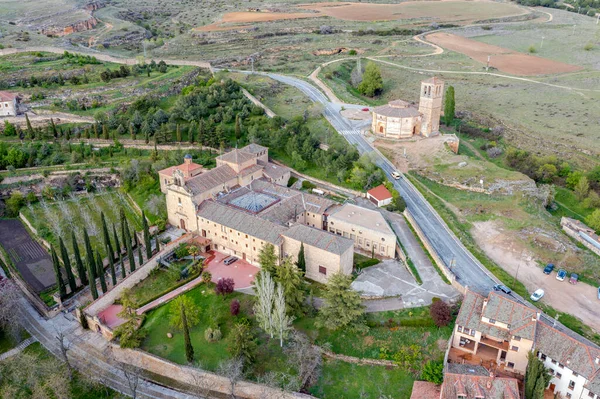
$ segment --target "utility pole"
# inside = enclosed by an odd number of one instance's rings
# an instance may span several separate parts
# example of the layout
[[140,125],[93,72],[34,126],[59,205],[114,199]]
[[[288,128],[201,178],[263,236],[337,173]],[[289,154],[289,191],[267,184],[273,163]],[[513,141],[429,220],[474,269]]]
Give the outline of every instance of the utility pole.
[[600,21],[600,13],[598,13],[597,18],[596,25],[598,25]]
[[542,41],[541,42],[540,49],[544,48],[543,47],[543,45],[545,37],[543,35],[542,37]]
[[488,55],[487,59],[486,70],[486,71],[490,71],[489,70],[491,55]]

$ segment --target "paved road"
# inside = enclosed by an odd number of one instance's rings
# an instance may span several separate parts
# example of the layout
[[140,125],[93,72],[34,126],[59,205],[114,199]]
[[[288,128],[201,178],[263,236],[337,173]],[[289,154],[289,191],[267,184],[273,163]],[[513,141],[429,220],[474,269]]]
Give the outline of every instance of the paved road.
[[294,86],[306,94],[312,101],[321,103],[323,107],[323,114],[332,125],[348,142],[356,147],[360,154],[370,154],[374,163],[381,167],[389,180],[393,183],[394,187],[405,199],[408,209],[442,261],[448,266],[454,258],[455,262],[454,270],[458,281],[472,290],[486,295],[497,281],[484,267],[463,245],[449,229],[438,214],[405,176],[396,181],[391,174],[395,169],[391,162],[372,146],[361,133],[361,128],[368,124],[368,121],[353,121],[345,118],[340,114],[341,104],[331,103],[325,95],[310,83],[297,78],[269,73],[262,73],[267,76],[283,83]]

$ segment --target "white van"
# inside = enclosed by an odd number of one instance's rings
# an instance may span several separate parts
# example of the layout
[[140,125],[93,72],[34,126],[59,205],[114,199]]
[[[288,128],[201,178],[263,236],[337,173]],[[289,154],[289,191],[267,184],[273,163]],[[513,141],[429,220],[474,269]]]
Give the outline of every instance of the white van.
[[391,173],[395,180],[397,180],[401,178],[401,176],[399,172],[398,171],[394,171]]

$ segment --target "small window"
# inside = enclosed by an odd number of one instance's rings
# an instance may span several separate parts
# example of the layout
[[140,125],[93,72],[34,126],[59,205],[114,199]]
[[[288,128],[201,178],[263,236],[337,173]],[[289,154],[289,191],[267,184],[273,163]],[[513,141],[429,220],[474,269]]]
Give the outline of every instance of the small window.
[[248,237],[247,233],[245,236],[246,240]]
[[516,352],[517,352],[519,351],[519,347],[515,346],[512,346],[511,349],[512,350]]
[[556,360],[551,360],[551,363],[555,365],[557,364]]
[[182,203],[181,198],[182,197],[178,197],[178,205],[182,206],[181,205]]
[[495,319],[489,319],[489,323],[491,324],[495,324]]
[[469,335],[474,337],[476,333],[476,330],[472,329],[471,328]]
[[568,399],[572,398],[572,394],[570,393],[566,393],[566,398]]
[[572,390],[575,388],[575,382],[572,380],[570,380],[568,388]]
[[561,379],[562,375],[562,374],[557,372],[556,374],[556,378],[559,379]]
[[580,375],[576,372],[574,370],[572,374],[574,377],[578,377]]
[[541,355],[541,360],[544,361],[547,359],[547,356],[544,354]]
[[507,368],[512,368],[510,369],[514,368],[515,364],[512,362],[508,362],[507,364]]
[[559,365],[558,363],[559,368],[563,369],[564,367],[564,365],[563,365],[559,363]]
[[593,398],[595,397],[595,394],[591,392],[588,392],[588,397]]
[[457,325],[457,330],[458,332],[462,332],[463,331],[463,327],[459,325],[458,327]]
[[513,336],[513,339],[516,341],[521,341],[521,337],[519,336]]
[[324,275],[328,274],[327,273],[326,267],[320,266],[319,267],[319,273]]

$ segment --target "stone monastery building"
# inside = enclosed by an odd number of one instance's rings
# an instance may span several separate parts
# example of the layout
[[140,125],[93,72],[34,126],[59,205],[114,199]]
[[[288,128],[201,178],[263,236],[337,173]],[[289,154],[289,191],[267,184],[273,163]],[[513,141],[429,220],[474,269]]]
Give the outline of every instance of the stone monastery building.
[[439,123],[442,112],[444,83],[441,79],[434,77],[421,82],[421,92],[418,108],[407,102],[402,100],[394,100],[385,105],[377,107],[373,110],[372,117],[372,132],[376,135],[396,139],[408,138],[418,135],[429,137],[439,133]]
[[217,157],[217,167],[207,170],[192,161],[191,156],[186,156],[183,164],[159,171],[162,190],[166,195],[169,224],[194,232],[210,241],[211,249],[237,256],[259,267],[259,252],[265,245],[272,244],[279,258],[288,257],[295,261],[303,243],[306,262],[306,277],[324,283],[330,275],[339,272],[349,275],[352,271],[354,248],[385,257],[394,257],[396,250],[396,237],[379,212],[351,205],[341,205],[334,201],[321,196],[298,191],[287,187],[291,172],[289,168],[271,163],[268,159],[268,148],[252,144],[240,149],[236,149]]

